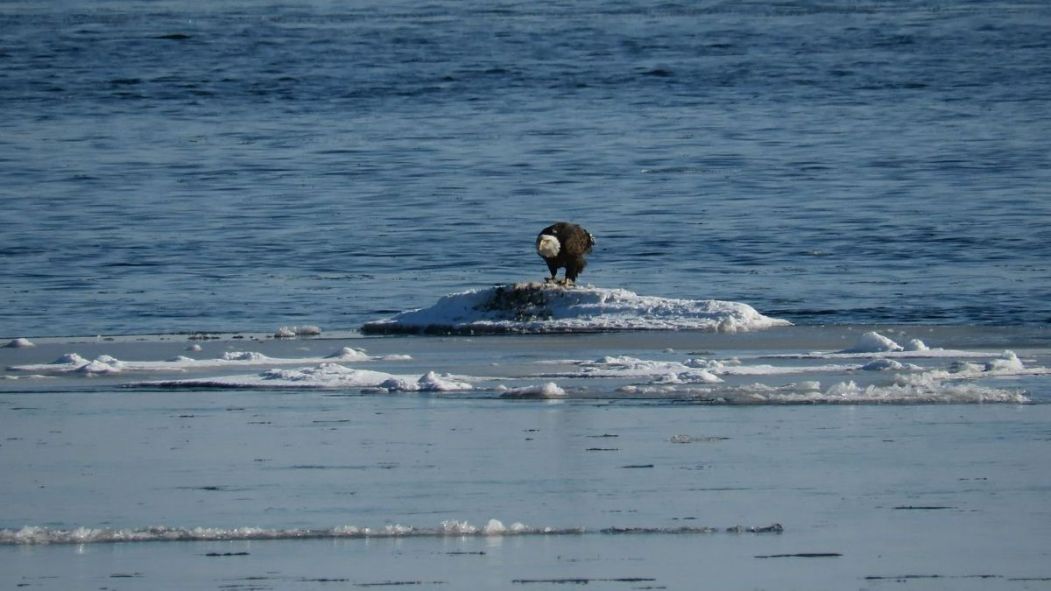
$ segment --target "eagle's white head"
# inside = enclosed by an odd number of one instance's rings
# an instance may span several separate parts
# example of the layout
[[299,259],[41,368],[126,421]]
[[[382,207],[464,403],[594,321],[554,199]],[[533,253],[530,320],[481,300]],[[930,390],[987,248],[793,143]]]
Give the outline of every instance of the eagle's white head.
[[545,258],[551,258],[555,257],[559,254],[561,247],[559,240],[554,235],[543,234],[538,238],[537,245],[537,251],[539,255]]

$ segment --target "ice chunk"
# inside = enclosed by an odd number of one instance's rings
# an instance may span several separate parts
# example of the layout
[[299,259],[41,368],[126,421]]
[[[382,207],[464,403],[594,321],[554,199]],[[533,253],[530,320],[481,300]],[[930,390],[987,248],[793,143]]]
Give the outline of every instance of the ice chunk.
[[865,371],[897,371],[905,369],[905,365],[892,359],[877,359],[862,366],[861,369]]
[[341,361],[363,361],[371,359],[364,350],[348,347],[344,347],[340,350],[327,357],[330,359],[337,359]]
[[851,348],[841,350],[840,353],[875,353],[903,351],[903,347],[891,339],[873,331],[870,331],[863,334]]
[[465,521],[446,520],[441,522],[441,529],[444,534],[451,535],[459,534],[462,535],[474,535],[478,532],[478,528]]
[[308,325],[306,326],[294,326],[290,327],[284,326],[279,328],[274,335],[275,338],[294,338],[298,336],[319,336],[322,332],[320,328],[316,326]]
[[988,361],[985,365],[985,371],[990,372],[1005,372],[1020,371],[1025,369],[1023,362],[1017,356],[1013,351],[1005,351],[999,358]]
[[427,391],[437,392],[448,391],[460,391],[473,389],[469,383],[462,381],[458,381],[448,374],[442,374],[440,375],[433,371],[429,371],[417,381],[420,391]]
[[226,361],[235,361],[262,362],[267,360],[267,357],[261,353],[255,352],[227,352],[223,354],[222,359]]
[[114,359],[110,362],[100,358],[85,364],[77,368],[76,372],[84,375],[93,376],[118,374],[122,372],[120,361]]
[[922,340],[916,339],[911,339],[904,348],[905,351],[911,351],[916,352],[929,351],[930,349]]
[[53,362],[54,365],[75,365],[79,366],[88,363],[87,359],[75,353],[66,353]]
[[541,385],[534,385],[515,388],[509,388],[502,386],[499,388],[502,392],[501,397],[506,398],[536,398],[540,399],[547,398],[561,398],[567,395],[565,390],[552,381]]

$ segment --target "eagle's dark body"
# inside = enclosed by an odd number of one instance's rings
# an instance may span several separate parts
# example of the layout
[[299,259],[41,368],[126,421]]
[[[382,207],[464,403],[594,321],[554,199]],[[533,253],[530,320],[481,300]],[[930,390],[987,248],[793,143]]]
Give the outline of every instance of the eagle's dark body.
[[585,256],[590,252],[596,242],[590,233],[579,225],[565,222],[558,222],[542,230],[537,238],[536,245],[538,253],[545,260],[552,276],[546,281],[555,281],[558,269],[565,268],[566,283],[573,283],[586,266]]

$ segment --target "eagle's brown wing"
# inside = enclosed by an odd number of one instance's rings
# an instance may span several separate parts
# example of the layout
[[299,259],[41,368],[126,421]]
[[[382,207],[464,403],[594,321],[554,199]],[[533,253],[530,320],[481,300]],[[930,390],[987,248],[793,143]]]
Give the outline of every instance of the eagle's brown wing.
[[564,234],[560,239],[565,253],[570,256],[576,257],[590,252],[593,244],[593,239],[589,233],[581,227],[577,225],[572,225],[564,230]]

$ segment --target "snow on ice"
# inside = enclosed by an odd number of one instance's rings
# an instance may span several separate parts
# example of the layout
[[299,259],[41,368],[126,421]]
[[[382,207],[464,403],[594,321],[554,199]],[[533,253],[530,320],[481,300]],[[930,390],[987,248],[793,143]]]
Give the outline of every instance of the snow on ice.
[[409,333],[448,334],[596,332],[626,330],[695,330],[717,332],[731,332],[755,330],[791,324],[786,321],[765,316],[746,304],[714,300],[673,299],[639,295],[627,290],[579,286],[570,288],[541,283],[520,283],[451,294],[440,299],[432,307],[406,311],[387,319],[368,322],[361,329],[368,334]]

